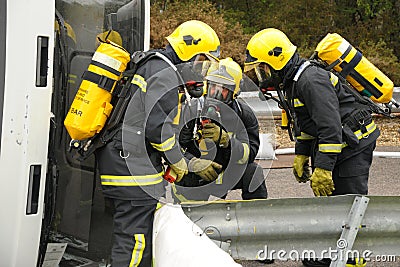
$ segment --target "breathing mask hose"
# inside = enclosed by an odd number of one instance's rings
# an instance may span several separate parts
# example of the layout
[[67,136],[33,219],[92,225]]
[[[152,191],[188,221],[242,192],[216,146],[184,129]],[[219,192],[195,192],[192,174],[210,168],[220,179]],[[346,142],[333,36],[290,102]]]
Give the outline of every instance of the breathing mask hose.
[[294,110],[294,99],[293,97],[296,84],[296,82],[293,82],[290,99],[289,106],[289,107],[291,111],[291,115],[293,119],[293,126],[294,132],[296,137],[301,135],[301,134],[300,130],[298,126],[298,122],[296,114]]
[[[222,126],[223,125],[219,125],[219,136],[218,140],[216,144],[219,148],[220,144],[222,133]],[[218,123],[220,124],[221,122],[221,116],[219,111],[217,110],[216,109],[216,113],[218,117]]]
[[285,111],[287,115],[288,125],[287,129],[288,131],[289,136],[291,141],[295,141],[294,140],[292,132],[290,125],[290,124],[292,120],[292,113],[290,109],[289,108],[287,101],[286,101],[280,88],[277,87],[276,90],[277,91],[280,102],[279,103]]

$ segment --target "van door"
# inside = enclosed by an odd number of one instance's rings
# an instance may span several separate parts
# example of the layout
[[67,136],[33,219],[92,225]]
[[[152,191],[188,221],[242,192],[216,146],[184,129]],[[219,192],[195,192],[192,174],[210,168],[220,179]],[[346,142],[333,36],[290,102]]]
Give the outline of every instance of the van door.
[[68,256],[64,260],[69,262],[74,266],[85,265],[88,261],[103,262],[108,260],[111,245],[112,207],[102,194],[99,178],[96,169],[94,155],[83,161],[77,161],[74,156],[75,151],[70,145],[71,140],[63,124],[64,120],[81,82],[82,74],[87,68],[98,45],[98,37],[103,38],[108,34],[108,38],[115,42],[120,44],[131,53],[138,50],[148,50],[149,44],[150,0],[102,1],[84,1],[56,0],[54,67],[54,87],[51,110],[54,116],[50,130],[48,179],[46,201],[51,208],[46,215],[43,243],[43,249],[47,241],[68,243],[67,252]]
[[44,199],[47,158],[48,134],[51,114],[50,109],[50,100],[52,89],[52,66],[54,39],[54,13],[55,5],[54,0],[33,1],[9,0],[0,1],[0,150],[0,204],[1,223],[0,232],[0,266],[14,267],[19,266],[36,266],[38,254],[42,220],[44,209]]

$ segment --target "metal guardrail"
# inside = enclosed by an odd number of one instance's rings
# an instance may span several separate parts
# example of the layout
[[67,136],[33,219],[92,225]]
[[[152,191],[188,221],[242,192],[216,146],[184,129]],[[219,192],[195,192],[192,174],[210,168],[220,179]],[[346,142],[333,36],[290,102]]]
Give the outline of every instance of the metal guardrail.
[[[374,151],[373,154],[374,157],[383,158],[389,158],[396,159],[400,158],[400,152],[398,151]],[[294,155],[295,153],[295,149],[294,147],[292,148],[287,148],[277,149],[274,151],[275,155]],[[261,142],[263,141],[261,138]]]
[[[259,97],[259,92],[257,91],[253,91],[251,92],[242,92],[238,97],[242,99],[252,107],[255,112],[257,116],[266,116],[270,115],[277,116],[281,116],[281,110],[278,106],[276,102],[273,100],[262,101]],[[400,87],[395,87],[394,90],[393,95],[393,99],[397,101],[396,102],[400,103]],[[396,113],[400,112],[400,108],[393,107],[392,112]],[[276,91],[271,93],[276,97],[277,97]]]
[[[276,252],[296,253],[301,258],[304,252],[315,253],[314,257],[322,254],[327,250],[347,249],[358,252],[365,257],[362,253],[368,253],[368,257],[372,258],[381,255],[400,256],[400,197],[384,196],[368,196],[369,202],[364,205],[366,209],[365,213],[361,211],[355,212],[355,204],[361,196],[346,195],[331,197],[274,199],[242,201],[219,201],[206,204],[202,202],[184,203],[182,207],[186,215],[202,229],[213,240],[223,249],[231,254],[234,259],[252,260],[261,259],[264,254],[269,258],[279,258],[277,254],[271,255],[272,250]],[[354,246],[350,246],[352,240],[343,239],[346,229],[353,232],[349,236],[354,235]],[[361,225],[357,220],[357,216],[362,216]],[[351,226],[352,222],[356,222],[357,227]],[[343,266],[339,264],[330,266]]]

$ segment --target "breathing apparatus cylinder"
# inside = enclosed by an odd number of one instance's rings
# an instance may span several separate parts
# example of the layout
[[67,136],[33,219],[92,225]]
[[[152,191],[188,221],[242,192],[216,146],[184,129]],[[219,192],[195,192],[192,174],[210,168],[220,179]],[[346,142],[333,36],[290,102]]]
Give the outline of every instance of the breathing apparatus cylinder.
[[90,64],[82,77],[82,81],[73,101],[64,123],[67,130],[72,139],[77,140],[83,140],[92,137],[101,131],[105,123],[111,112],[113,107],[111,103],[112,95],[117,83],[130,60],[130,54],[122,47],[112,42],[108,41],[100,44],[93,56]]
[[376,67],[345,39],[335,32],[331,34],[328,34],[320,41],[315,50],[317,53],[318,58],[325,62],[343,77],[356,89],[362,94],[370,98],[375,102],[380,103],[389,103],[392,99],[394,85],[392,81]]

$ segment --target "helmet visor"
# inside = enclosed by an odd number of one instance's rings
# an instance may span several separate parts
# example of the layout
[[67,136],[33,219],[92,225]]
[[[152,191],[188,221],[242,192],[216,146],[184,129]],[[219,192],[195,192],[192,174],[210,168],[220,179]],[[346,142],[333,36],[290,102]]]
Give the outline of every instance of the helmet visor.
[[244,69],[244,70],[242,71],[247,72],[252,70],[256,68],[255,67],[260,63],[256,63],[246,64],[245,62]]
[[207,55],[215,60],[213,61],[217,61],[220,57],[220,46],[218,46],[216,50],[212,51],[209,51],[209,55]]
[[256,65],[254,69],[257,77],[260,83],[263,83],[271,79],[272,76],[270,67],[265,63],[260,63],[258,64],[254,64]]
[[229,103],[232,99],[232,94],[233,96],[232,89],[227,87],[229,87],[230,86],[218,83],[212,82],[208,82],[207,85],[207,97],[219,100],[220,101],[225,103]]
[[213,62],[217,62],[215,58],[209,55],[203,53],[195,56],[193,62],[193,71],[198,74],[199,74],[203,77],[205,77],[208,71],[208,70]]

